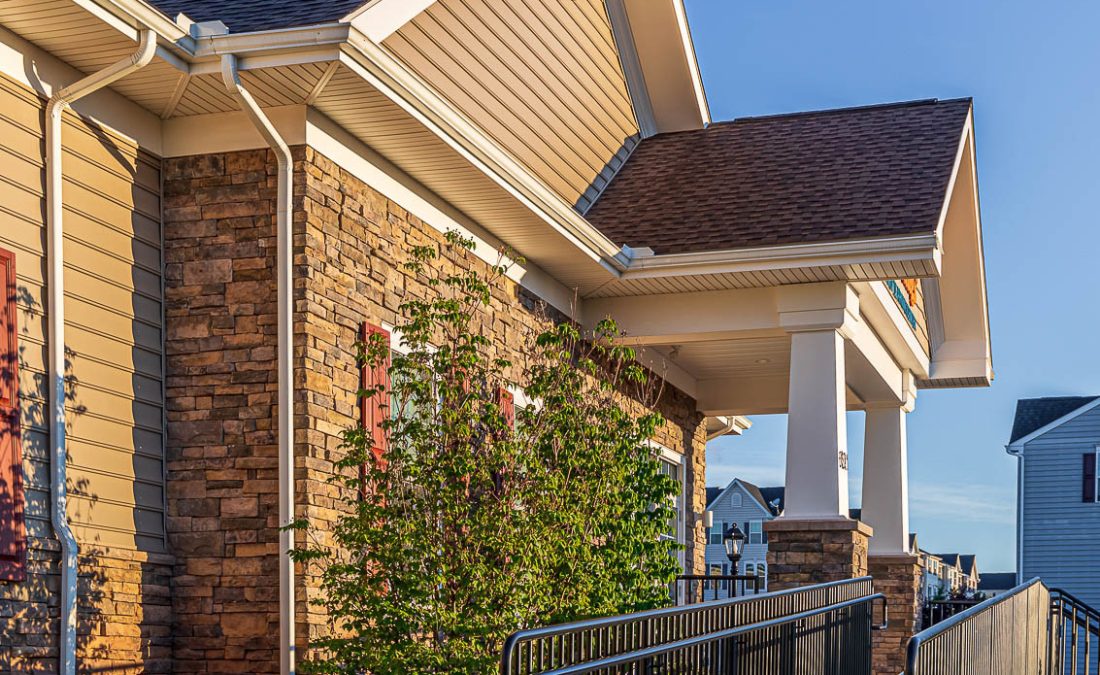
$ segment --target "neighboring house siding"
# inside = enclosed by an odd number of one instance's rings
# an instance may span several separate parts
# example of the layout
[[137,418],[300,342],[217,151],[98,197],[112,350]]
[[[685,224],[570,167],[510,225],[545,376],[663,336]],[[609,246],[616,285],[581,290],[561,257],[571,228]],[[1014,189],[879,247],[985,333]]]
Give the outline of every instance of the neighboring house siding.
[[1048,585],[1064,589],[1094,606],[1100,605],[1100,503],[1082,503],[1082,455],[1095,451],[1100,439],[1100,408],[1094,408],[1027,443],[1024,449],[1022,540],[1022,579],[1041,576]]
[[584,211],[625,159],[638,139],[639,132],[604,5],[601,0],[576,0],[564,3],[547,0],[440,0],[384,42],[387,47],[569,203]]
[[[66,113],[63,135],[64,148],[66,361],[69,469],[69,516],[79,543],[163,552],[163,426],[159,196],[160,162],[120,135],[83,122]],[[20,362],[28,531],[31,537],[49,537],[49,441],[47,423],[47,376],[43,130],[43,101],[23,86],[5,77],[0,78],[0,141],[4,169],[0,184],[0,246],[16,251]]]
[[[738,484],[718,497],[708,508],[713,513],[714,532],[735,522],[749,534],[745,524],[755,520],[767,521],[772,519],[772,515],[766,510]],[[743,565],[750,563],[766,563],[767,553],[767,544],[762,542],[755,544],[747,542],[741,560]],[[720,543],[712,544],[708,542],[706,553],[707,566],[728,564],[728,559],[726,555],[724,545]],[[741,506],[734,506],[736,499],[733,495],[741,495]]]

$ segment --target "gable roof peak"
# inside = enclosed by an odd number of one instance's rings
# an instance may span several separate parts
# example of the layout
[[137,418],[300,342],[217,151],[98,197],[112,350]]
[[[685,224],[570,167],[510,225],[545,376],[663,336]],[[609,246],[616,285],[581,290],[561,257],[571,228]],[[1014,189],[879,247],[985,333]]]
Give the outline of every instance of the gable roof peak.
[[1018,400],[1014,421],[1009,443],[1011,444],[1027,437],[1070,414],[1098,401],[1099,396],[1054,396]]

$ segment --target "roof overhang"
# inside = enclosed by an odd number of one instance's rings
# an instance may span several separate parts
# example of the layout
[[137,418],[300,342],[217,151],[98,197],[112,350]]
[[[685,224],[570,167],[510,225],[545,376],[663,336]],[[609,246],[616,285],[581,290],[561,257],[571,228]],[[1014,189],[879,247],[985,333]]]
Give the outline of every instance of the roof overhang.
[[923,388],[987,386],[993,381],[992,356],[976,163],[973,116],[972,110],[964,126],[955,163],[937,230],[937,236],[942,254],[942,268],[939,275],[923,279],[931,345],[930,377],[917,383]]

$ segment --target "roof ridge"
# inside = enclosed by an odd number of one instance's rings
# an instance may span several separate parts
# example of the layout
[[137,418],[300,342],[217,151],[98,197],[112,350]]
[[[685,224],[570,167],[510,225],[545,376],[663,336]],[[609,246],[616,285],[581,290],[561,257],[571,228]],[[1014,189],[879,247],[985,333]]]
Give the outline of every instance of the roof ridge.
[[958,97],[949,99],[930,98],[872,104],[859,105],[813,110],[740,117],[713,123],[709,126],[726,125],[743,122],[752,122],[760,120],[772,120],[782,118],[792,118],[835,114],[862,111],[896,108],[912,107],[935,104],[947,104],[964,102],[973,103],[973,97]]

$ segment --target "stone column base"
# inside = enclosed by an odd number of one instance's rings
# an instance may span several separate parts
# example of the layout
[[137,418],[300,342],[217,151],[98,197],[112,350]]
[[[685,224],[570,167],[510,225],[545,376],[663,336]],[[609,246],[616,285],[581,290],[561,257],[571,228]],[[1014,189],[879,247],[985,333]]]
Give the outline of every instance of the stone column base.
[[764,528],[768,535],[768,566],[769,590],[780,590],[793,587],[861,577],[868,575],[868,540],[872,533],[871,527],[859,521],[839,518],[824,520],[800,520],[781,518],[764,523]]
[[889,622],[887,630],[873,632],[873,672],[877,675],[896,675],[904,670],[907,644],[910,637],[920,630],[920,611],[921,607],[920,586],[923,567],[919,556],[910,554],[874,555],[869,558],[869,569],[874,581],[874,590],[886,596]]

